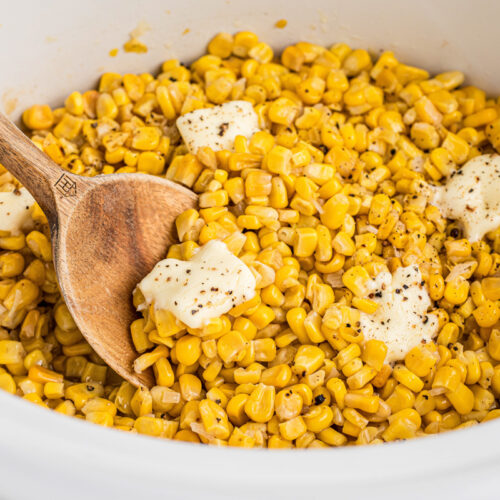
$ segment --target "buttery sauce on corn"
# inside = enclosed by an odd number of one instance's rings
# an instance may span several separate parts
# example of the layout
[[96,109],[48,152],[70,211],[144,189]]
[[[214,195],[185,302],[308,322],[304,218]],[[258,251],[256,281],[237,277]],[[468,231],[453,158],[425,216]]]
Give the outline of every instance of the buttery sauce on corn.
[[176,124],[183,139],[190,152],[195,153],[202,147],[210,147],[213,151],[226,150],[232,150],[236,136],[241,135],[248,139],[259,130],[258,118],[251,103],[246,101],[232,101],[211,108],[197,109],[178,118]]
[[217,240],[213,240],[204,245],[188,262],[170,258],[160,261],[148,275],[137,285],[145,298],[148,305],[154,303],[156,309],[167,310],[174,314],[178,319],[191,328],[201,328],[212,318],[219,317],[234,307],[254,297],[255,293],[255,279],[249,268],[239,259],[231,253],[223,242]]
[[500,226],[500,155],[487,154],[475,157],[457,170],[453,172],[445,185],[437,188],[433,202],[447,218],[459,220],[463,227],[467,239],[471,242],[479,241],[486,233],[494,230]]
[[361,313],[360,318],[361,327],[365,340],[375,339],[385,342],[388,348],[386,361],[390,363],[404,359],[406,354],[414,347],[431,341],[437,333],[438,327],[438,321],[436,315],[426,312],[431,305],[431,301],[420,272],[417,266],[399,267],[392,276],[389,272],[379,273],[368,285],[370,298],[379,304],[378,308],[373,314]]
[[28,225],[31,219],[31,209],[35,201],[26,188],[20,188],[10,192],[0,192],[0,231],[5,231],[11,234],[19,234],[24,227]]

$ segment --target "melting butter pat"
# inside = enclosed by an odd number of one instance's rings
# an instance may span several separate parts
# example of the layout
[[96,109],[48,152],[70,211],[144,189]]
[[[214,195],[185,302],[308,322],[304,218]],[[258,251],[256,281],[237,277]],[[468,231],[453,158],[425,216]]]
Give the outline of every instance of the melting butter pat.
[[242,135],[248,139],[259,130],[258,118],[251,103],[246,101],[233,101],[210,108],[199,109],[186,114],[177,119],[176,124],[189,152],[196,154],[200,147],[210,147],[213,151],[228,150],[233,150],[234,141],[237,135]]
[[488,155],[476,156],[453,173],[444,186],[436,188],[432,203],[439,208],[443,216],[452,219],[458,220],[464,229],[465,237],[471,242],[479,241],[488,232],[497,229],[500,225],[500,155]]
[[23,229],[32,224],[31,214],[31,210],[35,200],[25,187],[9,192],[0,192],[0,231],[4,231],[14,235],[19,234]]
[[417,266],[399,267],[392,276],[389,272],[383,272],[377,275],[369,284],[370,298],[379,304],[378,308],[373,314],[361,313],[360,318],[360,325],[365,340],[375,339],[385,342],[388,348],[386,362],[390,363],[403,359],[409,350],[422,343],[430,342],[438,332],[438,321],[436,315],[426,312],[431,305],[431,301],[420,272]]
[[256,281],[251,271],[242,261],[229,251],[223,242],[216,240],[211,240],[202,247],[198,251],[188,262],[170,258],[160,261],[148,275],[137,286],[144,296],[148,305],[153,303],[156,310],[167,310],[174,314],[178,319],[191,328],[201,328],[211,319],[220,316],[236,306],[254,297]]

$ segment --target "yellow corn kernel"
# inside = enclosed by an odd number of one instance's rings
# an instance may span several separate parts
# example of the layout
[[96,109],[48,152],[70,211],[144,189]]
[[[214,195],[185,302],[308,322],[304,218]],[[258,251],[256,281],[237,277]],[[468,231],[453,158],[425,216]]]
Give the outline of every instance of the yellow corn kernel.
[[112,417],[116,417],[116,406],[110,401],[101,397],[97,397],[92,399],[88,400],[81,410],[83,414],[88,416],[89,413],[99,412],[106,413]]
[[220,32],[209,42],[207,49],[208,53],[219,57],[223,59],[227,58],[232,54],[234,41],[232,34]]
[[140,127],[134,131],[131,142],[131,146],[136,149],[142,151],[154,150],[158,147],[161,137],[161,133],[158,128],[154,127]]
[[194,365],[198,360],[201,355],[201,339],[197,337],[187,334],[182,337],[176,342],[175,347],[175,354],[178,362],[186,366]]
[[[315,312],[318,308],[317,290],[319,286],[319,284],[316,288],[315,296],[312,302],[316,305],[316,310],[310,312],[305,319],[303,325],[306,333],[311,342],[318,343],[322,342],[325,339],[321,331],[321,318],[318,312]],[[325,300],[333,302],[333,294],[330,294],[330,297]]]
[[257,329],[256,327],[248,318],[239,317],[234,320],[233,329],[239,331],[244,335],[247,340],[253,340],[255,337]]
[[306,424],[301,416],[298,416],[279,424],[279,431],[281,436],[288,441],[292,441],[300,437],[306,433],[307,429]]
[[229,400],[226,409],[229,420],[235,425],[242,425],[248,421],[248,417],[245,412],[245,405],[249,399],[249,394],[237,394]]
[[156,380],[158,384],[167,387],[171,387],[174,383],[175,376],[172,368],[170,363],[167,359],[162,357],[154,362],[153,368]]
[[[410,408],[413,406],[415,400],[415,396],[413,392],[408,388],[400,384],[394,388],[394,390],[391,395],[387,398],[386,402],[394,413],[403,409]],[[395,383],[395,379],[392,379]]]
[[267,44],[263,42],[258,42],[257,44],[251,47],[248,51],[248,56],[253,59],[262,64],[269,63],[273,58],[273,51],[271,47]]
[[260,304],[255,311],[249,318],[252,323],[259,329],[263,329],[275,319],[275,314],[273,310],[269,307],[263,304]]
[[25,265],[25,260],[23,256],[19,253],[15,252],[16,253],[5,253],[0,256],[0,277],[3,279],[7,278],[11,278],[17,276],[23,272]]
[[265,164],[268,170],[273,173],[278,174],[288,174],[291,167],[292,155],[292,151],[282,146],[277,145],[272,148],[267,154],[265,158]]
[[298,350],[294,358],[293,372],[302,376],[304,376],[313,373],[321,367],[325,358],[325,354],[319,347],[310,345],[301,345]]
[[459,165],[463,164],[468,158],[470,147],[465,140],[454,134],[449,132],[446,136],[441,146],[449,152],[454,162]]
[[298,108],[295,102],[290,99],[286,97],[280,97],[273,102],[269,107],[268,112],[269,119],[274,123],[280,124],[286,126],[288,126],[292,124],[296,117],[298,112]]
[[[146,118],[152,111],[155,107],[157,103],[155,96],[155,94],[151,93],[146,93],[140,98],[139,98],[132,108],[134,113],[144,118]],[[173,85],[174,88],[177,88],[177,85]]]
[[500,317],[500,308],[497,303],[490,300],[485,300],[482,304],[475,309],[472,313],[475,319],[479,326],[484,327],[490,327],[496,324]]
[[223,190],[218,190],[213,192],[208,192],[202,193],[199,197],[199,205],[201,208],[220,207],[226,206],[229,203],[227,191]]
[[173,120],[177,117],[177,112],[175,107],[171,96],[167,87],[160,84],[156,89],[156,97],[159,105],[165,117],[169,120]]
[[52,259],[52,255],[51,246],[46,236],[42,233],[38,231],[31,231],[26,237],[26,243],[27,245],[36,257],[46,262],[50,262]]
[[22,118],[25,126],[33,130],[41,130],[50,128],[54,122],[54,116],[51,109],[48,105],[35,105],[23,112]]
[[248,173],[245,180],[245,191],[246,197],[251,197],[268,196],[271,192],[271,182],[272,176],[268,172],[262,171],[253,170]]
[[258,339],[253,341],[253,345],[255,349],[255,360],[261,362],[269,362],[274,360],[276,356],[276,344],[274,340],[270,338],[264,338],[262,339]]
[[71,93],[65,101],[65,107],[68,112],[72,114],[77,116],[81,116],[84,112],[84,102],[82,94],[76,91]]
[[103,394],[103,390],[102,385],[98,383],[86,382],[87,383],[76,384],[66,388],[65,393],[65,398],[70,399],[74,404],[77,410],[81,410],[88,400],[97,397],[101,397]]
[[458,339],[459,334],[459,330],[458,326],[454,323],[449,323],[445,324],[439,333],[436,343],[443,346],[447,346],[451,343],[455,343]]
[[63,383],[63,375],[55,372],[46,368],[38,365],[34,365],[29,368],[28,376],[30,380],[44,384],[50,382]]
[[[99,92],[108,92],[120,86],[122,81],[122,78],[120,74],[111,72],[107,72],[102,75],[100,79],[98,88]],[[85,97],[86,92],[83,96]]]
[[376,370],[379,371],[381,370],[385,360],[387,353],[387,346],[384,342],[374,339],[370,339],[364,344],[361,357],[362,361]]
[[[376,370],[369,366],[364,366],[351,375],[347,377],[347,384],[351,390],[355,390],[360,389],[370,382],[377,374]],[[343,372],[345,372],[345,368],[344,366]]]
[[449,302],[454,305],[461,304],[466,301],[469,291],[470,284],[466,279],[460,276],[452,280],[447,282],[445,287],[444,294],[444,298]]
[[357,409],[364,411],[368,413],[375,413],[378,411],[380,404],[380,400],[378,396],[372,396],[360,394],[351,393],[347,393],[344,398],[344,403],[347,407]]
[[285,389],[276,394],[275,407],[276,414],[280,420],[290,420],[300,415],[304,402],[302,396],[291,389]]
[[304,421],[308,431],[318,433],[329,427],[333,422],[333,411],[329,406],[323,405],[313,407],[306,413],[303,416]]
[[[256,439],[242,431],[236,427],[233,431],[229,439],[228,444],[230,446],[234,446],[246,448],[253,448],[256,444]],[[271,440],[268,441],[268,447],[271,447]],[[273,447],[281,447],[277,445]],[[271,436],[275,438],[278,436]]]
[[291,442],[277,435],[272,435],[269,439],[267,444],[268,448],[276,448],[289,449],[293,447]]
[[445,393],[447,398],[453,406],[457,412],[461,415],[465,415],[471,412],[473,408],[475,399],[474,394],[467,386],[462,383],[460,383],[457,388],[453,391],[448,391]]
[[161,345],[150,352],[145,353],[140,356],[135,360],[133,365],[134,369],[137,373],[141,373],[148,368],[155,364],[159,359],[164,358],[168,355],[168,350],[165,346]]
[[251,393],[245,405],[245,412],[251,420],[261,423],[267,422],[271,419],[274,412],[275,394],[275,388],[272,386],[267,386],[263,384],[259,384]]
[[424,96],[415,102],[414,106],[417,116],[422,122],[426,122],[435,125],[439,125],[442,120],[442,115],[436,108],[432,102],[428,97]]
[[224,77],[219,78],[215,79],[208,84],[205,89],[206,95],[210,102],[217,104],[222,104],[230,95],[233,88],[233,83],[231,79]]
[[286,319],[290,327],[294,334],[298,337],[301,342],[305,343],[308,341],[308,337],[307,332],[304,326],[304,322],[307,316],[307,312],[303,308],[299,307],[296,307],[289,310],[286,315]]
[[59,122],[54,129],[54,135],[59,138],[63,138],[71,141],[75,139],[79,134],[81,130],[83,124],[83,120],[70,114],[66,113]]
[[301,82],[299,84],[296,89],[297,94],[302,100],[306,105],[313,105],[318,103],[321,99],[325,90],[326,82],[321,78],[312,76],[314,77],[307,78]]
[[351,256],[355,253],[356,249],[355,243],[349,235],[349,234],[344,231],[339,231],[334,238],[332,242],[333,249],[339,254],[347,256]]
[[299,72],[305,62],[305,58],[303,53],[295,46],[287,46],[283,51],[281,55],[281,62],[285,67],[294,71]]
[[235,369],[233,376],[234,380],[237,384],[257,384],[260,380],[263,367],[260,363],[255,363],[255,362],[244,368],[242,367]]
[[341,433],[332,428],[327,428],[318,433],[318,438],[323,442],[331,446],[343,446],[347,441],[347,437]]
[[160,418],[156,418],[151,416],[141,415],[136,420],[134,423],[134,428],[138,433],[158,437],[168,438],[172,439],[176,433],[179,425],[178,422],[170,421]]
[[380,225],[385,221],[388,214],[391,208],[391,204],[390,199],[387,195],[381,194],[376,194],[372,199],[368,216],[369,223],[373,225]]
[[276,285],[272,284],[262,289],[261,294],[262,301],[267,305],[273,307],[277,307],[281,306],[284,302],[285,298],[283,294]]
[[243,334],[236,330],[234,330],[220,337],[217,343],[217,351],[224,363],[228,363],[241,361],[245,353],[245,351],[248,346],[248,341]]
[[32,403],[39,405],[43,407],[47,407],[47,406],[43,401],[40,395],[36,393],[32,392],[34,393],[29,393],[24,395],[23,398],[24,399],[31,402]]
[[344,273],[342,277],[343,284],[357,296],[362,297],[366,295],[367,287],[366,289],[367,284],[370,279],[368,272],[361,266],[353,266]]
[[481,288],[486,298],[492,301],[500,300],[500,277],[486,277],[481,282]]
[[16,383],[13,378],[9,373],[5,372],[4,373],[0,373],[0,389],[4,390],[10,393],[11,394],[15,394],[16,392]]
[[410,135],[416,146],[424,150],[428,150],[433,149],[438,147],[440,142],[440,137],[435,127],[429,123],[421,122],[415,122],[412,126]]
[[403,410],[390,417],[389,421],[390,423],[388,427],[381,436],[387,441],[391,441],[397,439],[406,439],[414,437],[417,429],[420,427],[421,423],[420,417],[416,411],[407,409],[409,410]]
[[123,86],[128,96],[132,101],[136,101],[140,99],[144,95],[145,85],[144,81],[138,75],[132,74],[125,74],[123,77]]
[[131,399],[130,404],[132,410],[136,417],[144,416],[148,414],[152,413],[152,397],[151,392],[146,388],[142,387],[137,389]]
[[432,300],[436,301],[441,299],[443,297],[445,288],[445,284],[444,280],[442,276],[438,274],[432,274],[429,278],[429,284],[428,282],[429,290],[429,294]]
[[488,412],[486,416],[480,421],[482,422],[486,422],[500,417],[500,410],[496,409]]
[[411,390],[416,393],[420,392],[424,388],[424,383],[418,376],[413,373],[407,368],[401,365],[394,366],[393,377],[400,383]]
[[22,362],[26,354],[24,349],[22,343],[17,341],[11,340],[0,340],[0,364],[13,364]]
[[477,128],[488,124],[494,121],[498,116],[497,110],[494,108],[486,108],[481,110],[466,117],[463,122],[465,127],[472,127]]
[[360,49],[356,49],[349,53],[343,62],[342,68],[348,77],[352,77],[357,75],[361,72],[370,68],[371,64],[371,58],[369,54],[366,50]]
[[165,164],[165,159],[163,155],[157,152],[148,151],[140,153],[137,164],[137,171],[142,172],[148,173],[154,175],[159,175],[163,171]]
[[477,411],[486,411],[492,408],[492,405],[494,405],[495,397],[493,393],[479,386],[473,386],[472,391],[474,395],[474,404],[473,408]]
[[194,375],[189,373],[185,373],[179,376],[179,389],[183,400],[188,401],[196,400],[200,399],[202,390],[202,384],[200,379]]
[[427,377],[437,362],[437,354],[425,346],[419,345],[409,351],[405,357],[405,366],[418,377]]
[[[356,410],[352,408],[345,408],[342,413],[345,419],[345,424],[350,424],[356,427],[360,430],[359,431],[367,426],[368,420],[361,414]],[[347,434],[352,435],[358,435],[357,434],[347,432]],[[346,427],[349,428],[350,426]]]
[[297,228],[295,232],[294,239],[294,255],[297,257],[307,257],[311,256],[314,252],[316,248],[318,240],[318,234],[314,228],[307,228]]
[[491,332],[488,342],[488,352],[491,357],[496,361],[500,361],[500,330],[494,328]]
[[113,98],[110,94],[106,93],[99,94],[96,104],[96,114],[99,119],[104,118],[115,119],[118,114],[118,107],[115,102]]

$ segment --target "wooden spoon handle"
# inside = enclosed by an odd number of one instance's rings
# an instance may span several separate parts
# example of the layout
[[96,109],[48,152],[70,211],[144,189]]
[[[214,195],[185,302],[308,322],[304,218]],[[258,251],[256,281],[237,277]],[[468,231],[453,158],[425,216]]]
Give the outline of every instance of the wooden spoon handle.
[[49,219],[55,220],[56,212],[56,202],[54,188],[65,172],[43,152],[10,121],[0,112],[0,163],[24,185],[36,200]]

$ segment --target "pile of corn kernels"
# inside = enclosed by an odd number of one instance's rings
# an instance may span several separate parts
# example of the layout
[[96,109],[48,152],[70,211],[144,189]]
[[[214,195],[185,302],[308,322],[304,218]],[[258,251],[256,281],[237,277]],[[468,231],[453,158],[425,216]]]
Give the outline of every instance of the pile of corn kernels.
[[[443,217],[421,189],[422,183],[439,184],[473,156],[500,151],[500,103],[474,86],[462,86],[465,75],[455,70],[431,77],[427,71],[401,63],[391,51],[374,58],[367,51],[339,43],[327,48],[302,41],[285,49],[280,55],[253,33],[219,34],[209,42],[207,53],[187,67],[176,60],[164,61],[159,75],[103,73],[97,90],[71,93],[60,109],[37,104],[24,112],[23,120],[34,143],[64,169],[85,176],[123,172],[143,172],[173,180],[199,193],[199,210],[190,210],[177,217],[178,244],[168,249],[168,256],[187,260],[204,243],[217,238],[252,269],[257,279],[257,296],[199,330],[186,329],[172,318],[149,309],[130,328],[138,354],[135,370],[154,369],[156,386],[137,389],[109,369],[81,336],[61,297],[53,268],[46,218],[36,205],[32,213],[37,228],[27,234],[0,236],[0,388],[60,413],[121,430],[186,441],[246,447],[307,448],[376,443],[412,438],[471,426],[500,416],[500,228],[473,245],[463,237],[460,225]],[[385,362],[387,346],[378,340],[363,341],[363,334],[354,328],[360,313],[373,311],[373,303],[359,292],[359,281],[409,265],[418,265],[433,303],[430,311],[438,317],[439,331],[434,342],[419,345],[393,366]],[[189,154],[176,128],[175,118],[192,111],[233,100],[251,101],[262,129],[248,140],[238,136],[232,152],[201,148],[196,155]],[[12,191],[18,184],[2,167],[0,190]],[[133,299],[138,306],[142,299],[137,292]]]

